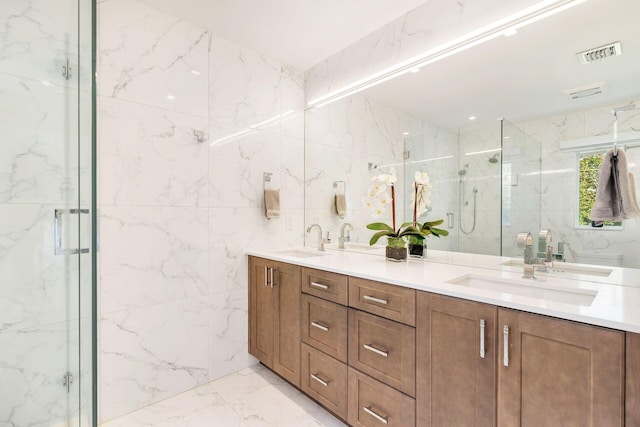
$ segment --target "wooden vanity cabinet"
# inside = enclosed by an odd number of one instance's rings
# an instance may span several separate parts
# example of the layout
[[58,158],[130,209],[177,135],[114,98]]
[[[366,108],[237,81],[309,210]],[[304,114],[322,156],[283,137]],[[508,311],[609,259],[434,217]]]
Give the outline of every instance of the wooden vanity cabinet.
[[467,300],[440,295],[254,257],[249,257],[249,351],[264,364],[353,426],[370,427],[387,424],[410,427],[449,426],[506,427],[529,426],[613,426],[640,427],[640,335],[513,310]]
[[625,391],[625,427],[640,427],[640,334],[628,332],[626,334],[626,342]]
[[422,427],[437,426],[495,426],[496,382],[496,367],[497,351],[495,334],[497,317],[497,307],[490,305],[422,292],[417,292],[416,362],[416,374],[417,425]]
[[300,307],[301,267],[285,263],[277,262],[255,257],[249,257],[249,353],[256,357],[264,364],[293,384],[300,388]]
[[506,427],[521,426],[624,426],[625,364],[625,336],[623,332],[507,309],[499,308],[498,313],[498,331],[499,335],[497,425]]

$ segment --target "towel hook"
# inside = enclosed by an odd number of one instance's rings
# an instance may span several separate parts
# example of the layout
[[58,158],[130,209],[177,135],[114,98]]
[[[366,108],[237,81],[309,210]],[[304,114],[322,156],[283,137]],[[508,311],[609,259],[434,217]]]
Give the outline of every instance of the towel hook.
[[617,148],[618,128],[618,111],[614,109],[612,112],[614,117],[613,130],[613,152],[614,156],[618,156]]
[[273,174],[274,173],[264,172],[263,175],[263,188],[265,189],[269,186],[266,184],[271,182],[271,178]]

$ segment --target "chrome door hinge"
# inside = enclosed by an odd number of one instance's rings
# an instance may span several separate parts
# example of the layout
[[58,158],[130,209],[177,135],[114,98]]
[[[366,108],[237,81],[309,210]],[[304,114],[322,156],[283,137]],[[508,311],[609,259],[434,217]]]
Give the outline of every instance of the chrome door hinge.
[[70,80],[72,77],[72,69],[68,59],[67,59],[62,67],[62,75],[66,80]]
[[73,375],[69,372],[68,372],[64,374],[63,379],[63,386],[67,388],[67,392],[70,393],[70,388],[72,383],[73,385]]

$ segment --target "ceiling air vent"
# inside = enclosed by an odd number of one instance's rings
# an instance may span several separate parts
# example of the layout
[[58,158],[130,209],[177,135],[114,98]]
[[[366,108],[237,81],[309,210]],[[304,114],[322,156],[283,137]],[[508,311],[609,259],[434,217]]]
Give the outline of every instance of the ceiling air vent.
[[608,58],[622,55],[621,44],[620,42],[616,42],[607,45],[592,49],[576,54],[576,55],[581,63],[584,64],[595,62]]
[[583,98],[600,94],[604,92],[606,83],[605,80],[601,82],[593,83],[589,85],[578,87],[571,89],[565,90],[562,92],[569,96],[572,100]]

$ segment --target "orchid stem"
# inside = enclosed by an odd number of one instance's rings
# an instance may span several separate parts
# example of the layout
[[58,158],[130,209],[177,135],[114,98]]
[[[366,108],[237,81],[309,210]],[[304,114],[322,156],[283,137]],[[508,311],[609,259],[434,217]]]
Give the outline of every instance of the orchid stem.
[[390,185],[391,189],[391,198],[392,218],[392,227],[395,233],[396,229],[395,212],[395,196],[394,185],[392,184]]

